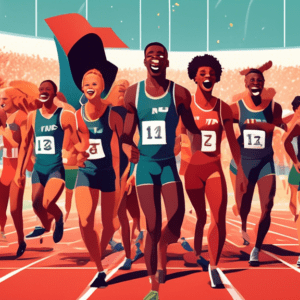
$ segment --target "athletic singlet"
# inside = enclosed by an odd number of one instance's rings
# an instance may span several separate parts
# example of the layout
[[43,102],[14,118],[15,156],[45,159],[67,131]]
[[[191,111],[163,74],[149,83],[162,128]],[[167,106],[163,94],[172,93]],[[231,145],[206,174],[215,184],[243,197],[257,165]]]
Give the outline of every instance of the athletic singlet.
[[241,138],[237,139],[240,143],[241,149],[241,153],[242,157],[250,159],[260,159],[264,157],[269,155],[273,156],[272,142],[273,132],[267,136],[265,130],[261,129],[259,124],[257,124],[255,129],[246,129],[245,121],[248,120],[249,124],[253,122],[250,120],[256,120],[256,122],[260,122],[271,123],[273,122],[273,99],[265,109],[258,111],[254,111],[247,108],[243,100],[238,100],[239,112],[239,125],[241,133]]
[[102,116],[98,119],[94,121],[89,121],[86,116],[85,109],[85,105],[83,105],[80,110],[76,112],[78,122],[84,122],[87,127],[89,131],[89,147],[87,151],[90,154],[86,162],[85,160],[85,168],[79,168],[81,171],[92,174],[96,171],[100,169],[105,169],[112,168],[112,156],[110,143],[111,143],[112,136],[113,132],[109,125],[109,121],[110,111],[111,107],[107,107],[105,111]]
[[209,110],[205,110],[199,106],[196,102],[196,94],[192,98],[191,108],[194,119],[197,126],[199,130],[201,130],[202,143],[201,148],[201,152],[203,152],[207,155],[213,157],[220,156],[220,148],[222,137],[223,128],[223,124],[220,113],[221,113],[221,100],[217,99],[215,106]]
[[61,116],[63,109],[58,107],[49,119],[44,117],[41,113],[39,108],[36,112],[35,125],[35,134],[34,138],[35,144],[35,152],[36,160],[35,164],[46,166],[53,166],[57,165],[62,164],[62,149],[64,134],[61,124]]
[[146,93],[145,86],[145,81],[138,82],[136,96],[136,108],[139,121],[138,125],[140,136],[138,148],[140,152],[140,159],[157,160],[168,159],[174,157],[175,133],[179,118],[177,114],[175,103],[175,83],[171,81],[169,82],[169,86],[165,94],[159,97],[152,97]]

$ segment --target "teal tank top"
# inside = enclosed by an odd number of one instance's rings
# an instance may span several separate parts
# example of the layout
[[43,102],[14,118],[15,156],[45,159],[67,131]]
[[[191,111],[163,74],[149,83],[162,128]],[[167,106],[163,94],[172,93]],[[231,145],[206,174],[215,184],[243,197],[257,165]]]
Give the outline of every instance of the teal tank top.
[[111,108],[108,106],[103,115],[98,119],[94,121],[89,121],[86,116],[85,109],[85,105],[81,107],[82,118],[89,130],[89,149],[86,151],[90,154],[86,162],[85,160],[85,168],[78,168],[82,171],[95,176],[96,172],[104,169],[108,169],[113,167],[112,162],[112,154],[110,145],[112,137],[113,132],[109,125],[109,117]]
[[41,113],[39,108],[36,112],[35,125],[35,134],[34,138],[35,146],[35,152],[36,160],[35,165],[45,166],[49,166],[54,167],[54,166],[62,164],[62,148],[63,144],[64,132],[61,126],[61,115],[63,110],[62,108],[58,108],[49,119],[44,117]]
[[265,109],[256,112],[251,110],[247,108],[243,100],[239,100],[238,102],[240,113],[239,120],[239,124],[241,135],[238,140],[241,146],[241,153],[242,157],[250,159],[260,159],[264,157],[273,155],[272,142],[273,133],[267,136],[265,130],[261,129],[259,125],[254,129],[246,129],[245,121],[248,120],[250,124],[252,119],[258,122],[273,123],[273,113],[272,109],[273,101],[270,101],[269,105]]
[[136,104],[138,119],[139,120],[138,125],[140,137],[138,148],[140,152],[140,159],[153,160],[157,160],[168,159],[174,156],[174,150],[176,130],[179,119],[175,105],[175,83],[171,81],[170,82],[168,89],[165,94],[159,97],[151,97],[150,95],[146,95],[145,85],[145,81],[143,81],[138,83],[137,90]]

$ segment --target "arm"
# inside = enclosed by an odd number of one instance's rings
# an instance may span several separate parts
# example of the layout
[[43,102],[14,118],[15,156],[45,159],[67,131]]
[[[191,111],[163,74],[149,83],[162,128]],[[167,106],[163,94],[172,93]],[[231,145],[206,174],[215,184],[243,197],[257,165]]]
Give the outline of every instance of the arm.
[[127,114],[125,118],[124,127],[123,133],[121,137],[122,146],[123,150],[128,157],[129,161],[134,162],[132,163],[137,163],[139,159],[139,152],[133,140],[133,138],[138,122],[137,111],[135,105],[135,99],[136,95],[137,83],[126,90],[125,97],[125,107],[127,110]]
[[[294,150],[292,143],[293,138],[299,136],[300,134],[300,124],[296,124],[289,134],[288,135],[286,139],[285,138],[284,146],[287,153],[289,155],[293,162],[295,166],[299,166],[300,163],[299,162]],[[299,173],[299,167],[298,167],[296,169]]]
[[237,103],[235,103],[231,105],[230,104],[230,108],[232,112],[232,116],[233,120],[234,123],[238,123],[239,121],[239,108]]
[[286,123],[282,120],[282,109],[281,105],[275,102],[274,104],[274,108],[273,117],[274,115],[273,124],[276,126],[286,131],[287,131],[287,127]]

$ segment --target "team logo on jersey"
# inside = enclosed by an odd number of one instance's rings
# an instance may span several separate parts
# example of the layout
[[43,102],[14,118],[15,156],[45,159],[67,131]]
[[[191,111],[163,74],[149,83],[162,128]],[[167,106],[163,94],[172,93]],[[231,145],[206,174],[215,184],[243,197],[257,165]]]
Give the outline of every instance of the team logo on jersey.
[[218,120],[216,119],[206,119],[206,125],[211,125],[218,124]]
[[59,127],[56,125],[47,125],[45,126],[41,126],[41,132],[47,132],[54,131]]
[[165,113],[167,113],[169,109],[168,107],[159,107],[157,108],[152,108],[152,114]]
[[104,133],[103,132],[103,128],[98,129],[97,127],[90,127],[89,130],[95,134],[99,133],[98,134]]

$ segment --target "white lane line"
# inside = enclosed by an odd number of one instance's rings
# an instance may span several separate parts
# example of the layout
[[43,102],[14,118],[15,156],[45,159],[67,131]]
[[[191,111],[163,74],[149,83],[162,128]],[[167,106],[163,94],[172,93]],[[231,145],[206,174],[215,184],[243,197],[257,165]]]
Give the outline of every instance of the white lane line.
[[[106,278],[105,279],[106,281],[112,277],[118,270],[123,264],[124,262],[125,255],[126,254],[122,253],[115,259],[115,261],[119,261],[119,258],[120,260],[122,256],[122,260],[120,264],[109,272],[108,269],[104,270],[106,274]],[[90,288],[90,284],[91,284],[93,280],[89,283],[88,287],[84,290],[84,292],[79,296],[78,300],[86,300],[99,288],[91,287]]]
[[221,272],[220,268],[217,268],[219,274],[223,283],[223,284],[228,292],[234,300],[243,300],[245,299],[232,284],[222,271]]
[[[271,218],[274,218],[287,221],[291,221],[294,222],[294,218],[286,218],[278,217],[271,215]],[[249,216],[254,216],[252,217],[260,218],[260,216],[252,215],[254,214],[250,213]]]
[[[296,228],[288,226],[273,222],[272,220],[271,222],[271,226],[272,224],[276,225],[286,228],[294,230],[298,230]],[[260,218],[259,216],[254,216],[253,214],[253,217]],[[257,224],[251,223],[249,224],[253,224],[255,225]],[[270,218],[275,218],[273,216]],[[285,220],[286,220],[288,219],[283,219]],[[280,218],[282,219],[284,218]]]
[[299,244],[273,244],[271,245],[278,246],[299,246]]
[[261,250],[261,251],[274,258],[278,260],[287,266],[291,268],[297,272],[300,273],[300,269],[296,267],[293,265],[292,265],[285,261],[280,258],[272,253],[269,252],[264,250]]
[[[286,237],[290,239],[298,241],[298,239],[296,238],[291,237],[280,233],[269,230],[268,233],[276,234],[277,235]],[[238,226],[230,222],[226,221],[226,223],[227,223],[235,227],[241,228],[239,227],[241,226]]]
[[24,267],[18,269],[0,278],[0,283],[1,283],[6,280],[17,274],[22,271],[26,269],[27,269],[33,265],[34,265],[47,259],[57,254],[58,253],[55,253],[51,255],[34,262]]

